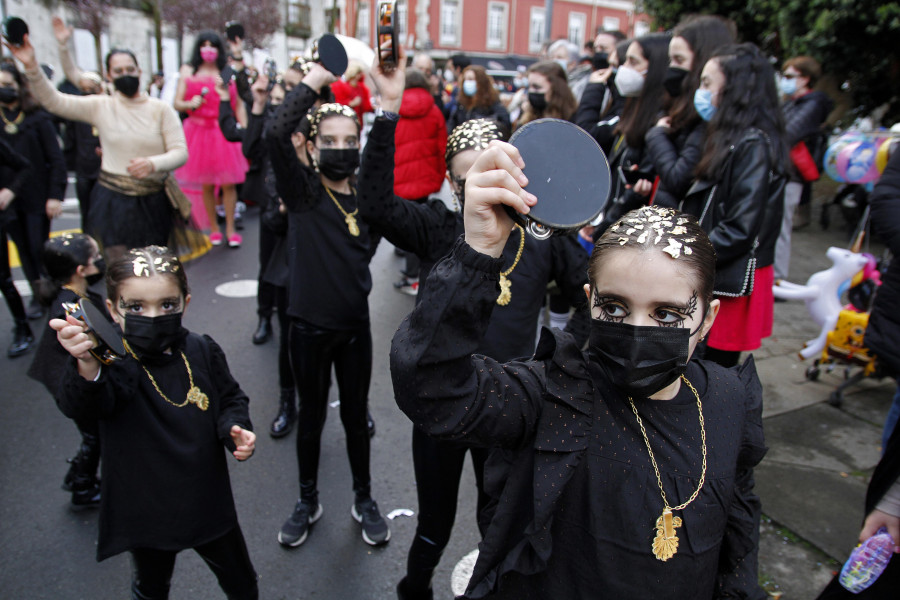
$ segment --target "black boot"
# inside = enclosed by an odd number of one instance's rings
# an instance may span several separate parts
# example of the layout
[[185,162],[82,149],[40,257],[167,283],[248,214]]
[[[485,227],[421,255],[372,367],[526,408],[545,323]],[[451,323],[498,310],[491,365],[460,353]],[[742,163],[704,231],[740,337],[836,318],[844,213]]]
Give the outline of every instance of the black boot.
[[64,481],[63,487],[69,486],[72,492],[71,505],[74,511],[98,506],[100,502],[100,483],[97,477],[97,470],[100,458],[100,445],[99,438],[95,435],[82,432],[82,443],[77,454],[71,461],[72,465]]
[[289,434],[292,430],[297,418],[297,411],[293,388],[282,388],[281,393],[279,411],[270,428],[270,435],[274,438],[280,438]]
[[8,348],[8,357],[13,358],[20,356],[26,353],[34,341],[34,337],[31,329],[27,321],[23,319],[15,319],[14,339]]
[[272,334],[272,330],[270,317],[260,317],[258,326],[252,338],[253,344],[260,345],[268,341]]

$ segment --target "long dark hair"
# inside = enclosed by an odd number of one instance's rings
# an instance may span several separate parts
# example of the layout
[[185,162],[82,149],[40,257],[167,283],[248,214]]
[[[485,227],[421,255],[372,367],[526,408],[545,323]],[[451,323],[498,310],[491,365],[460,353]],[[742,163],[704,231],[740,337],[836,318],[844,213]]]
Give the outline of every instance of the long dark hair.
[[[487,72],[484,67],[477,65],[470,65],[463,70],[460,83],[458,87],[457,102],[467,110],[470,110],[475,107],[490,108],[499,101],[499,94],[494,86],[494,80]],[[477,90],[475,96],[467,96],[463,90],[463,82],[465,79],[465,74],[470,71],[474,74],[477,86]]]
[[203,44],[208,41],[218,50],[218,55],[216,61],[216,66],[220,72],[225,67],[227,62],[227,54],[223,43],[220,36],[215,31],[203,31],[197,36],[192,53],[192,56],[190,61],[195,73],[201,64],[204,62],[201,56],[200,50]]
[[699,86],[702,69],[711,56],[721,47],[734,44],[736,27],[733,21],[714,15],[691,15],[682,20],[673,30],[672,37],[680,37],[685,40],[693,53],[692,67],[682,82],[682,95],[674,99],[669,112],[671,119],[671,130],[675,132],[692,127],[701,120],[694,107],[694,94]]
[[11,74],[18,86],[19,90],[19,108],[26,114],[34,113],[40,106],[33,97],[31,93],[30,88],[26,79],[13,63],[1,63],[0,70]]
[[517,126],[538,118],[547,117],[565,120],[570,120],[577,108],[577,102],[569,87],[566,72],[560,65],[552,61],[542,61],[531,65],[526,73],[539,73],[548,79],[550,87],[546,96],[547,106],[541,114],[535,113],[533,107],[529,106],[518,122]]
[[641,47],[643,55],[649,64],[642,91],[639,96],[627,100],[615,133],[624,135],[627,145],[635,148],[643,146],[645,134],[659,119],[663,95],[663,81],[668,65],[668,46],[671,38],[668,34],[654,33],[633,40]]
[[773,67],[766,58],[753,43],[721,47],[710,60],[715,60],[725,77],[725,84],[719,95],[718,107],[709,124],[704,152],[696,171],[698,177],[714,182],[720,178],[722,169],[730,153],[730,148],[739,142],[750,128],[760,129],[768,137],[773,156],[773,170],[781,173],[786,167],[787,152],[784,141],[784,121],[778,98]]

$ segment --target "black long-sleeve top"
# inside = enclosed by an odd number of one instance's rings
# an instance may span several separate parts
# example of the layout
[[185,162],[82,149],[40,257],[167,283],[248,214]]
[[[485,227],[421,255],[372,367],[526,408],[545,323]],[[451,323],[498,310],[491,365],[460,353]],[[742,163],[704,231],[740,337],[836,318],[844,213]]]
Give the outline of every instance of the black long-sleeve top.
[[[425,296],[395,334],[390,358],[396,401],[417,427],[434,437],[512,450],[512,461],[504,468],[486,468],[485,485],[499,503],[484,540],[465,597],[536,599],[581,598],[693,600],[719,598],[765,599],[756,577],[760,503],[753,491],[753,469],[765,453],[762,425],[762,389],[751,359],[740,368],[728,369],[703,361],[691,361],[686,374],[701,398],[706,437],[706,480],[695,500],[675,515],[682,518],[677,555],[663,563],[651,553],[656,521],[664,506],[643,436],[627,399],[566,334],[545,330],[533,359],[503,363],[476,353],[495,308],[495,289],[503,261],[475,252],[461,240],[448,257],[436,266],[419,293]],[[697,400],[686,385],[672,401],[634,398],[658,463],[662,484],[672,505],[687,500],[698,485],[703,461]]]
[[[497,306],[479,351],[502,361],[531,354],[535,346],[538,318],[549,282],[555,281],[570,305],[577,308],[568,328],[582,344],[587,340],[589,315],[583,287],[587,280],[588,255],[572,236],[556,236],[544,241],[537,240],[523,232],[513,232],[503,251],[507,266],[513,265],[522,235],[526,240],[520,261],[508,276],[511,283],[511,302],[505,306]],[[393,191],[394,137],[397,123],[378,118],[370,132],[361,163],[359,198],[360,213],[369,222],[375,225],[391,243],[420,257],[420,282],[426,282],[425,278],[437,261],[448,253],[464,230],[462,214],[450,211],[441,200],[431,199],[423,203],[413,202],[397,197]]]
[[17,199],[22,193],[31,176],[32,166],[29,160],[12,148],[9,143],[0,138],[0,189],[7,188],[14,193]]
[[[179,351],[153,363],[128,357],[102,369],[97,381],[87,381],[78,374],[74,358],[67,361],[60,390],[59,407],[70,418],[99,418],[102,454],[101,501],[97,557],[98,561],[137,547],[177,551],[215,540],[236,526],[237,520],[224,449],[235,450],[229,431],[234,424],[251,431],[247,397],[231,375],[222,349],[210,337],[187,333],[181,348],[190,365],[194,384],[208,396],[209,406],[205,412],[192,403],[179,407],[163,399],[160,390],[175,404],[184,403],[189,387],[189,375]],[[150,371],[160,391],[152,383],[142,366]]]
[[692,129],[679,131],[672,135],[665,127],[652,127],[645,136],[647,154],[659,178],[659,183],[654,201],[654,204],[676,209],[681,200],[685,197],[695,178],[695,169],[703,154],[706,135],[706,122],[700,121]]
[[603,113],[603,104],[608,88],[605,83],[589,83],[585,88],[574,117],[574,122],[594,137],[607,156],[611,153],[612,147],[616,137],[614,131],[618,123],[626,99],[618,94],[611,93],[610,108]]
[[[32,168],[29,176],[11,206],[18,211],[31,214],[42,213],[46,210],[46,200],[51,199],[64,199],[67,182],[66,165],[51,118],[44,110],[38,110],[26,115],[23,121],[18,124],[18,133],[10,134],[0,127],[0,138],[31,163]],[[0,181],[14,181],[17,173],[7,166],[0,166]],[[18,111],[10,111],[0,106],[7,120],[12,121],[19,115]]]
[[291,136],[299,122],[317,99],[316,93],[302,82],[292,90],[267,124],[266,137],[271,162],[276,178],[276,190],[289,211],[288,247],[291,278],[288,290],[288,313],[291,317],[323,329],[344,331],[369,326],[368,296],[372,283],[368,266],[370,258],[369,226],[364,219],[356,217],[360,235],[352,236],[348,230],[348,225],[336,202],[349,214],[357,210],[356,194],[343,194],[332,190],[333,201],[315,171],[300,161],[291,143]]

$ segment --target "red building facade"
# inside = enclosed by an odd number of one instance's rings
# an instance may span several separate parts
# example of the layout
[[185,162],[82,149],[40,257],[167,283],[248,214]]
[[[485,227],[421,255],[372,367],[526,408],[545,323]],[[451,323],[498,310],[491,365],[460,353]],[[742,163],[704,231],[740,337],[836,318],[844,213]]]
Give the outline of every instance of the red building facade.
[[[398,0],[396,18],[404,45],[410,51],[426,50],[437,58],[459,53],[474,55],[502,57],[508,56],[537,57],[546,38],[547,13],[545,0]],[[642,35],[649,31],[650,19],[647,15],[634,12],[634,2],[625,0],[553,0],[550,40],[567,39],[581,47],[586,42],[592,40],[599,29],[613,29],[621,31],[629,37]],[[373,46],[376,27],[377,0],[362,0],[346,4],[345,23],[356,23],[355,31],[349,33]]]

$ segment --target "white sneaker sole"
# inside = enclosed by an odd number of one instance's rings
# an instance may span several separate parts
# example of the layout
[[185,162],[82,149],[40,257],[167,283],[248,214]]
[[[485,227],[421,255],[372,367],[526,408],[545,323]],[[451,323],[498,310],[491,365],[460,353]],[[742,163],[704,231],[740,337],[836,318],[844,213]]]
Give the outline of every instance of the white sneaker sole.
[[[369,537],[363,528],[361,534],[364,541],[371,546],[378,546],[386,544],[390,539],[391,533],[389,527],[387,530],[387,534],[384,540],[380,541],[374,541]],[[362,516],[357,512],[354,503],[351,507],[351,515],[354,520],[361,524],[362,522]]]
[[[308,537],[309,531],[308,527],[305,533],[297,540],[292,543],[285,542],[282,536],[282,532],[280,530],[277,538],[279,543],[285,546],[292,547],[297,547],[303,544]],[[308,523],[311,525],[317,521],[323,515],[323,508],[321,504],[319,504],[316,511],[309,519]]]

